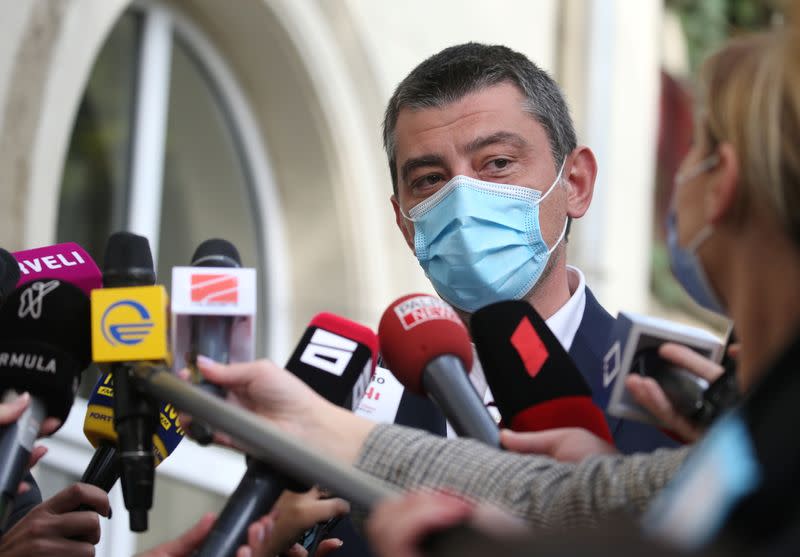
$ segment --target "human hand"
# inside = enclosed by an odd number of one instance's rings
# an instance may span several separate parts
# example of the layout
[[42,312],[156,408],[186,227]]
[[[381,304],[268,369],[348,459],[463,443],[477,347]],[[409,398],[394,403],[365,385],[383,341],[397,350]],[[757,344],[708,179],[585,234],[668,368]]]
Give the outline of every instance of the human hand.
[[529,531],[522,521],[493,506],[473,503],[454,495],[441,492],[417,491],[384,501],[373,510],[366,523],[366,533],[372,549],[381,557],[422,557],[423,553],[421,546],[429,537],[437,532],[462,524],[495,537],[513,537]]
[[464,522],[470,517],[474,510],[474,504],[455,496],[439,492],[413,492],[400,497],[390,499],[378,505],[368,518],[365,525],[367,537],[371,547],[379,557],[423,557],[419,545],[429,535]]
[[349,512],[350,507],[348,502],[339,498],[331,498],[323,499],[321,492],[316,486],[304,493],[293,492],[288,490],[284,491],[274,506],[275,516],[275,524],[267,544],[267,554],[279,554],[285,552],[294,545],[302,533],[318,523]]
[[[274,545],[271,540],[276,524],[276,511],[273,511],[252,524],[248,529],[247,545],[243,545],[237,550],[236,557],[274,557],[279,554],[275,552]],[[330,538],[322,541],[318,546],[314,557],[323,557],[343,546],[341,540]],[[286,557],[308,557],[308,551],[298,543],[295,543],[281,554]]]
[[168,541],[138,555],[138,557],[188,557],[194,553],[199,547],[209,533],[217,517],[212,513],[207,513],[191,528],[182,534],[176,539]]
[[[269,360],[223,365],[199,355],[197,359],[198,369],[207,380],[227,390],[229,401],[263,417],[296,440],[316,447],[320,452],[353,463],[363,442],[375,424],[331,403],[316,393],[293,374],[277,366]],[[214,439],[217,443],[236,446],[232,438],[227,434],[216,432]],[[180,419],[184,428],[190,432],[191,415],[181,414]],[[181,375],[188,380],[188,370],[182,370]]]
[[[85,484],[74,484],[35,507],[0,538],[0,554],[4,557],[30,557],[58,555],[65,557],[94,555],[94,546],[100,540],[100,528],[98,514],[108,517],[110,513],[110,506],[107,494],[98,487]],[[95,509],[90,511],[76,511],[82,504]]]
[[[0,426],[7,425],[16,422],[27,408],[30,403],[31,398],[29,393],[25,392],[9,401],[0,403]],[[55,432],[61,425],[61,421],[58,418],[49,417],[43,420],[38,437],[48,436]]]
[[[16,422],[22,415],[29,405],[31,400],[29,393],[25,392],[11,400],[0,403],[0,426],[8,425]],[[42,423],[38,436],[41,437],[50,435],[60,427],[61,421],[55,418],[47,417]],[[31,452],[28,464],[28,469],[32,468],[47,453],[47,448],[42,446],[34,446]],[[29,483],[22,481],[18,488],[17,494],[22,494],[31,489]]]
[[[245,363],[221,364],[203,356],[197,356],[197,367],[205,379],[225,389],[228,393],[228,400],[269,420],[287,433],[297,435],[302,433],[311,416],[325,405],[326,401],[320,397],[295,376],[266,359]],[[216,441],[222,444],[233,444],[230,438],[224,434],[218,433],[215,437]],[[190,432],[191,417],[182,414],[180,418],[183,428]],[[182,370],[181,376],[188,379],[188,370]]]
[[[657,382],[653,378],[632,374],[626,378],[625,386],[637,402],[646,409],[661,423],[662,427],[670,430],[687,442],[693,442],[703,435],[704,429],[697,426],[677,412]],[[658,350],[658,356],[682,368],[695,374],[711,383],[717,379],[724,371],[722,367],[688,347],[674,343],[663,343]]]
[[617,454],[616,448],[604,440],[583,428],[557,428],[538,432],[515,432],[507,429],[501,430],[501,445],[507,449],[519,453],[544,455],[563,462],[579,462],[588,457],[601,454]]

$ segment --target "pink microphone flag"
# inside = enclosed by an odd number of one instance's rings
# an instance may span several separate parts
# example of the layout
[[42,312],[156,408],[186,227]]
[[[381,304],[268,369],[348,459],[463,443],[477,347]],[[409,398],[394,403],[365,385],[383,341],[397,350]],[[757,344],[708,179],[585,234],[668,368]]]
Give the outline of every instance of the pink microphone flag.
[[62,280],[80,288],[88,295],[94,289],[102,287],[102,273],[96,264],[86,251],[78,244],[70,242],[15,252],[13,255],[19,264],[20,272],[20,278],[17,287],[32,281],[42,279],[55,279]]

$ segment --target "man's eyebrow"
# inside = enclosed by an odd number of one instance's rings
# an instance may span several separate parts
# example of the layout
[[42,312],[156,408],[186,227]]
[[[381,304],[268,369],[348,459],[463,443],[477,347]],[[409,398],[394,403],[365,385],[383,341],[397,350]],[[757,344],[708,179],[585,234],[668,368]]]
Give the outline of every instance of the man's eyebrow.
[[504,131],[499,131],[488,136],[476,138],[466,145],[463,150],[467,153],[472,153],[487,146],[501,143],[505,144],[509,144],[517,148],[523,148],[528,145],[528,141],[516,133]]
[[438,166],[444,166],[444,159],[441,155],[430,154],[409,159],[403,164],[400,170],[401,179],[405,183],[410,173],[414,170],[421,167]]

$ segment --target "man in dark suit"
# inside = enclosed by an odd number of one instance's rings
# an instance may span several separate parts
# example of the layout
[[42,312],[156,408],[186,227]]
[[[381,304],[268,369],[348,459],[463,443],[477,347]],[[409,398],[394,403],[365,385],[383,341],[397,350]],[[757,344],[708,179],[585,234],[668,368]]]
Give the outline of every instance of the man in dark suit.
[[[505,47],[469,43],[445,49],[421,63],[399,84],[387,106],[383,130],[393,188],[391,199],[398,227],[439,295],[453,306],[468,325],[471,313],[485,305],[505,299],[524,299],[531,303],[570,354],[592,390],[594,403],[606,409],[612,383],[603,376],[603,360],[613,320],[586,287],[581,271],[566,264],[566,243],[572,219],[581,217],[590,206],[597,169],[593,151],[577,143],[573,124],[561,90],[551,77],[524,56]],[[617,448],[624,453],[647,451],[676,444],[656,428],[607,416]],[[445,420],[430,401],[404,391],[393,421],[445,435]],[[341,554],[363,554],[365,547],[339,529],[335,535],[347,539]]]

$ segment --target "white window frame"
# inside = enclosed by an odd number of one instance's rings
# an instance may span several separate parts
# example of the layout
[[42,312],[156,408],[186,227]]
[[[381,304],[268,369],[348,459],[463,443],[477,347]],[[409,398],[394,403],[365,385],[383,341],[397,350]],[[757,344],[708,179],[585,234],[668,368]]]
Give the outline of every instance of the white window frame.
[[[288,308],[291,298],[291,289],[288,277],[289,261],[284,235],[283,213],[265,144],[252,109],[227,63],[201,30],[187,17],[176,9],[157,1],[137,1],[131,6],[144,17],[137,96],[139,100],[134,121],[128,217],[128,229],[149,239],[155,261],[157,257],[163,186],[164,155],[167,129],[171,52],[174,36],[178,35],[202,65],[226,114],[231,133],[236,138],[241,162],[245,165],[257,211],[260,253],[267,274],[259,283],[263,292],[261,309],[266,311],[265,321],[268,331],[265,345],[268,354],[277,361],[283,361],[288,357],[290,323]],[[245,469],[243,455],[216,447],[201,447],[186,438],[171,456],[157,470],[157,477],[167,477],[212,493],[227,495],[236,487]],[[69,476],[81,477],[94,451],[82,432],[87,402],[76,398],[68,420],[55,436],[42,441],[50,450],[42,463]],[[98,557],[130,556],[136,551],[136,535],[129,531],[127,514],[118,481],[110,496],[114,519],[101,521],[102,535],[95,552]]]

